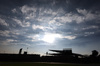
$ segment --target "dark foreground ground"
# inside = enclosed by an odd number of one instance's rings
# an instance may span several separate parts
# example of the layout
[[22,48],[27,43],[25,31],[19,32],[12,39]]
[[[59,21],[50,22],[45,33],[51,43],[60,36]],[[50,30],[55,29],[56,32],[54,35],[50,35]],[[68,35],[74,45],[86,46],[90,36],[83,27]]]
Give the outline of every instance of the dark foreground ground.
[[100,64],[81,64],[69,63],[55,63],[51,62],[47,63],[46,62],[42,63],[41,61],[41,63],[37,62],[38,63],[30,62],[0,62],[0,66],[100,66]]

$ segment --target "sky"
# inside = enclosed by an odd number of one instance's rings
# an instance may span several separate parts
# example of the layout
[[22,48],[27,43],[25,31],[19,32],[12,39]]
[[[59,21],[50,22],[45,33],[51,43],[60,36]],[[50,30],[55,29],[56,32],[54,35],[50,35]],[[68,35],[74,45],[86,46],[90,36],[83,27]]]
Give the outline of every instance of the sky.
[[72,48],[72,50],[74,53],[87,54],[91,54],[92,49],[93,50],[98,50],[96,51],[100,52],[100,0],[0,0],[0,53],[18,53],[20,48],[23,48],[23,52],[27,50],[29,54],[36,53],[40,54],[44,54],[49,51],[49,49],[61,50],[65,48]]

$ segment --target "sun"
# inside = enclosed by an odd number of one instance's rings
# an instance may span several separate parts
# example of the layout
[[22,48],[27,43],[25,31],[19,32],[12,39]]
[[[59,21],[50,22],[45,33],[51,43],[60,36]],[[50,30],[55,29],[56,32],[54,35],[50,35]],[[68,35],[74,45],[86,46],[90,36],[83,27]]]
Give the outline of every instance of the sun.
[[55,39],[55,36],[52,34],[45,34],[42,40],[48,43],[53,43]]
[[55,39],[61,36],[58,34],[46,33],[45,34],[42,40],[48,43],[54,43]]

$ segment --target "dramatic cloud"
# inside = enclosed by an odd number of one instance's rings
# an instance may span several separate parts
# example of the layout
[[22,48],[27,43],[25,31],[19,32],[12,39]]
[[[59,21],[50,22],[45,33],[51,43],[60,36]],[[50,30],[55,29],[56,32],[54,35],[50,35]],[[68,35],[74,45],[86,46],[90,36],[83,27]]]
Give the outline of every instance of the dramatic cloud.
[[5,30],[5,31],[0,30],[0,36],[5,36],[9,37],[9,31]]
[[18,11],[14,8],[13,10],[12,8],[12,12],[15,13]]
[[34,7],[30,7],[26,5],[25,5],[21,7],[21,10],[23,14],[27,14],[31,12],[36,12],[36,8]]
[[89,26],[84,28],[83,29],[83,30],[92,29],[98,29],[100,27],[98,26]]
[[0,24],[5,26],[9,26],[9,24],[7,24],[5,20],[0,18]]
[[86,20],[87,21],[96,19],[96,21],[99,17],[100,19],[100,13],[92,13],[91,9],[90,11],[88,11],[85,9],[81,10],[83,9],[77,9],[78,13],[82,14],[84,18],[84,20]]
[[7,38],[7,42],[13,42],[18,40],[8,39]]
[[[24,0],[26,1],[14,0],[6,1],[6,2],[4,0],[0,1],[0,48],[3,47],[3,48],[6,47],[12,48],[13,47],[17,50],[20,48],[27,47],[27,46],[31,48],[31,50],[37,50],[41,52],[41,51],[44,52],[48,50],[49,48],[54,49],[56,49],[68,47],[74,48],[74,51],[78,51],[77,48],[78,47],[82,47],[84,51],[84,47],[85,45],[88,50],[88,48],[92,50],[93,49],[88,46],[92,46],[93,47],[95,43],[95,48],[97,45],[98,47],[100,42],[98,41],[100,38],[100,9],[100,5],[98,0],[80,0],[82,1],[77,0],[73,1],[75,0]],[[42,50],[39,48],[43,48]],[[51,38],[52,40],[49,39]],[[16,44],[16,48],[15,46]],[[95,49],[97,49],[96,47]],[[36,52],[38,51],[34,51]],[[55,47],[52,47],[53,46]]]
[[16,23],[22,27],[29,27],[30,26],[30,22],[27,22],[23,21],[22,23],[22,21],[15,18],[12,19],[16,22]]
[[44,30],[45,28],[45,27],[38,25],[33,25],[32,28],[35,29],[40,29]]
[[75,36],[64,36],[64,38],[66,38],[70,40],[75,39],[77,37]]

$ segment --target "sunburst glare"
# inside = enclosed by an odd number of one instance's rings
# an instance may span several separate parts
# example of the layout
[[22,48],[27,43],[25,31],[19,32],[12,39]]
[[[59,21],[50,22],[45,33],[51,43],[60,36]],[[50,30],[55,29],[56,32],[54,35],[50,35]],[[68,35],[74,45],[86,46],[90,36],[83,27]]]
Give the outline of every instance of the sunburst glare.
[[55,41],[57,37],[60,38],[62,36],[58,34],[46,33],[45,34],[42,40],[48,43],[53,43]]

